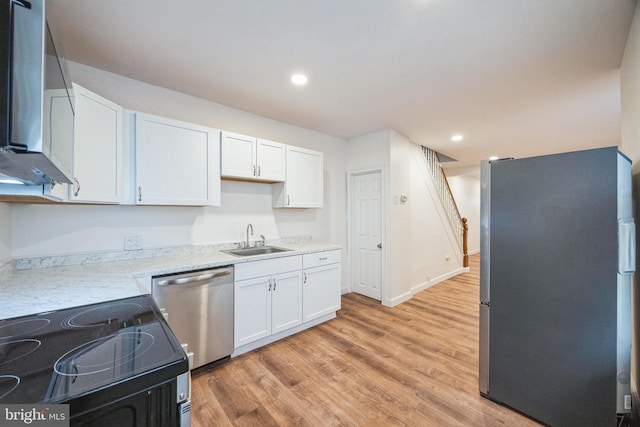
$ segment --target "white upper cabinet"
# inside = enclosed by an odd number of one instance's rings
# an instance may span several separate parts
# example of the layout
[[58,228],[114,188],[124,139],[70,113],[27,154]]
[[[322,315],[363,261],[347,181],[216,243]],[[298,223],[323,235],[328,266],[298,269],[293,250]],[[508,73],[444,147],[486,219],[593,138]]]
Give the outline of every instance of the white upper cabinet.
[[286,179],[284,183],[278,183],[273,185],[273,207],[300,208],[319,208],[323,207],[323,153],[293,146],[286,146]]
[[[63,141],[74,140],[74,113],[70,103],[66,89],[53,89],[45,91],[43,131],[44,144],[58,148],[63,148],[65,152],[56,153],[57,158],[73,159],[73,144],[69,144]],[[53,185],[45,184],[38,189],[32,188],[28,188],[29,192],[35,190],[44,194],[48,193],[47,199],[57,201],[67,201],[69,195],[68,184],[54,183]],[[15,186],[10,186],[0,191],[1,194],[13,194],[22,195],[26,191],[15,191]],[[25,186],[20,186],[26,190]]]
[[275,142],[223,131],[221,135],[221,175],[226,178],[270,182],[281,182],[285,180],[285,145]]
[[[43,146],[52,148],[51,155],[56,161],[69,168],[63,172],[72,175],[72,168],[74,129],[74,112],[69,101],[69,95],[73,101],[73,93],[68,94],[66,89],[49,89],[44,92]],[[63,187],[66,189],[66,185],[56,185],[58,188]],[[63,199],[67,198],[65,193]]]
[[135,122],[135,203],[139,205],[184,205],[203,206],[207,205],[220,206],[220,178],[219,145],[220,131],[206,127],[142,113],[136,113]]
[[69,200],[79,202],[102,203],[118,203],[122,202],[123,182],[123,108],[116,104],[74,83],[75,111],[73,161],[73,175],[75,183],[70,189]]
[[286,161],[286,145],[280,143],[262,139],[257,139],[257,144],[256,148],[257,154],[257,172],[256,170],[257,179],[272,182],[281,182],[285,181],[286,175],[286,171],[285,167]]
[[228,132],[221,131],[221,177],[228,177],[254,179],[254,169],[256,166],[256,138]]

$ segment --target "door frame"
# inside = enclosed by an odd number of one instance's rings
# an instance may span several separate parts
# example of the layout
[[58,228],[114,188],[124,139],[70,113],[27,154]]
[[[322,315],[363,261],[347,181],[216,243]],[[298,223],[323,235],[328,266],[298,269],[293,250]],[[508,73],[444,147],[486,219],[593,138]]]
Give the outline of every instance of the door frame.
[[390,256],[388,242],[390,242],[387,220],[389,204],[387,198],[389,183],[387,177],[386,166],[382,165],[368,167],[350,170],[347,171],[347,224],[348,246],[349,284],[348,288],[349,292],[353,292],[354,264],[354,252],[356,248],[354,235],[356,230],[352,197],[353,199],[353,185],[354,177],[374,173],[380,173],[381,181],[381,229],[382,249],[380,279],[381,277],[381,303],[384,305],[390,305],[387,296],[387,274]]

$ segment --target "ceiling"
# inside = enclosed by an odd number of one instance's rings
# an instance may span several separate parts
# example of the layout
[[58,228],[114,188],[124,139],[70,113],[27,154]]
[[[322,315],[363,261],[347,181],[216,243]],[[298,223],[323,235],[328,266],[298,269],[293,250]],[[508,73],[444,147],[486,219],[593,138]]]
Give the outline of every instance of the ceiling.
[[[172,0],[53,0],[58,36],[70,60],[288,123],[346,139],[390,128],[414,142],[428,146],[458,160],[457,166],[475,165],[488,156],[517,157],[620,144],[619,69],[635,8],[636,0],[193,0],[186,2]],[[304,72],[310,81],[304,87],[293,86],[288,79],[295,72]],[[449,138],[455,133],[464,134],[464,140],[454,143]]]

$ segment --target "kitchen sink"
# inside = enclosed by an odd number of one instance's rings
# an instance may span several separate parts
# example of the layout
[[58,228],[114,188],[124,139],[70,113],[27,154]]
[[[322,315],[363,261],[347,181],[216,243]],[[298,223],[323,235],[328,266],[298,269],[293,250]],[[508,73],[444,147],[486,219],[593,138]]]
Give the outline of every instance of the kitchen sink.
[[270,246],[264,246],[262,247],[257,247],[241,249],[229,250],[223,250],[222,252],[241,257],[246,256],[251,256],[269,254],[283,252],[292,250],[278,247]]

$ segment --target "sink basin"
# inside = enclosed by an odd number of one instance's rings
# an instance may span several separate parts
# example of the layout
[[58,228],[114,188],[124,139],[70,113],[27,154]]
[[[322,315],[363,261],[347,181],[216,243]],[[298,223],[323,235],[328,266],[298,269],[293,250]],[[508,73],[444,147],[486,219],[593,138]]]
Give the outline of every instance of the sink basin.
[[230,254],[236,256],[251,256],[269,254],[288,251],[292,250],[278,247],[270,246],[265,246],[263,247],[257,247],[241,249],[229,250],[223,250],[222,252]]

